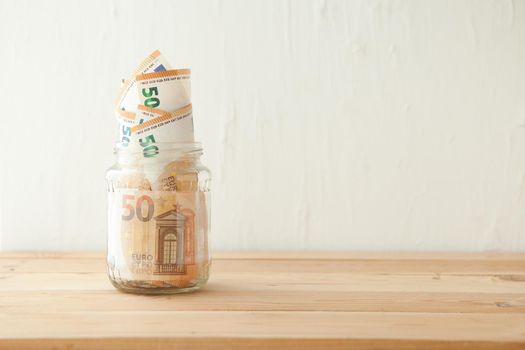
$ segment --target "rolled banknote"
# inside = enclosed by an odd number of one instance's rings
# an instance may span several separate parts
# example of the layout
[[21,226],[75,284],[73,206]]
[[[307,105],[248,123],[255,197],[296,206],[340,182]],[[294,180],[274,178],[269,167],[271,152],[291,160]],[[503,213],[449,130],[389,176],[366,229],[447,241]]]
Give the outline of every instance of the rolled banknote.
[[175,111],[191,103],[190,69],[178,69],[174,70],[168,70],[160,72],[150,73],[135,76],[136,80],[139,100],[139,104],[152,108],[158,108],[167,111]]
[[[135,112],[136,110],[136,106],[140,103],[138,98],[137,98],[135,86],[135,77],[144,73],[159,72],[172,68],[169,63],[161,53],[159,50],[156,50],[140,63],[138,67],[133,72],[130,78],[124,81],[124,83],[120,90],[115,103],[115,111],[118,117],[126,117],[126,113],[127,112]],[[127,115],[129,119],[129,113]]]
[[[144,159],[143,164],[152,164],[149,162],[145,163],[146,159],[152,160],[162,152],[173,150],[176,144],[182,145],[186,144],[190,144],[194,142],[192,105],[190,104],[173,112],[167,112],[163,110],[143,106],[139,104],[136,119],[139,124],[132,127],[131,131],[129,151],[136,155],[141,155]],[[148,166],[144,168],[147,179],[152,182],[156,181],[162,169],[154,166]],[[176,156],[172,152],[171,156]],[[179,180],[179,185],[183,184]],[[173,187],[171,190],[176,191]]]
[[131,133],[131,129],[134,125],[135,121],[135,113],[130,112],[122,111],[123,113],[117,120],[118,122],[119,142],[122,146],[127,147],[131,141],[132,138]]
[[131,128],[132,139],[143,149],[143,153],[145,157],[153,157],[160,149],[158,144],[166,144],[171,142],[184,143],[194,142],[194,133],[193,122],[192,105],[190,104],[172,112],[167,112],[158,109],[142,106],[138,106],[137,119],[139,119],[139,124]]
[[[113,264],[120,267],[118,277],[124,280],[148,282],[154,285],[164,286],[169,285],[181,288],[186,287],[201,274],[207,273],[208,255],[203,249],[207,249],[201,240],[207,239],[203,232],[207,231],[206,198],[203,193],[193,192],[182,192],[152,191],[136,189],[122,189],[117,192],[109,192],[109,223],[110,231],[115,233],[108,237],[108,249]],[[159,241],[159,235],[166,231],[171,231],[172,239]]]

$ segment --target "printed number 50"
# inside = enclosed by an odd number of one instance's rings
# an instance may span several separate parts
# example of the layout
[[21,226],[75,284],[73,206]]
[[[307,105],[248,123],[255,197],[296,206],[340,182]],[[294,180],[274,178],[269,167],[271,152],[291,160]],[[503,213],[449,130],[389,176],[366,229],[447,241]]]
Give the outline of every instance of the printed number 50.
[[144,105],[151,108],[155,108],[159,106],[160,102],[160,101],[157,97],[153,97],[154,95],[157,96],[158,92],[157,87],[153,87],[149,88],[143,88],[142,91],[142,95],[147,98],[144,101]]
[[[134,200],[136,196],[130,195],[123,195],[122,208],[127,209],[128,213],[126,215],[122,214],[122,220],[128,221],[134,218],[135,214],[140,221],[145,222],[149,221],[152,219],[154,212],[154,203],[150,196],[144,195],[137,199],[135,207],[129,203],[130,200]],[[148,203],[147,216],[144,216],[143,209],[143,204],[145,200]]]

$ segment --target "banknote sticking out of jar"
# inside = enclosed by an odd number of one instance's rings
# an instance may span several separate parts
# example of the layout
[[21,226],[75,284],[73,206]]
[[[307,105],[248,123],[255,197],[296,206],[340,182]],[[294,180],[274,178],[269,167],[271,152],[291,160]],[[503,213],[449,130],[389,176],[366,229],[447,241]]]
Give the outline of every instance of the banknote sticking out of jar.
[[166,294],[186,292],[202,288],[209,276],[210,256],[208,246],[208,236],[210,228],[210,171],[199,162],[203,151],[200,143],[194,142],[192,105],[190,100],[189,69],[170,70],[170,65],[159,52],[155,51],[142,62],[129,79],[125,80],[117,99],[116,113],[119,129],[119,141],[115,148],[116,162],[106,173],[108,196],[108,249],[107,254],[108,276],[113,285],[121,291],[144,294]]

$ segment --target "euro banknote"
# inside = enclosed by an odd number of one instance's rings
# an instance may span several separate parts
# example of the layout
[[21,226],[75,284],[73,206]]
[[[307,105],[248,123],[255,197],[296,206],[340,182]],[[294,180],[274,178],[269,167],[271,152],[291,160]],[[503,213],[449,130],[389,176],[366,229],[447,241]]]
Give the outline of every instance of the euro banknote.
[[130,152],[141,152],[145,158],[155,157],[162,150],[160,145],[166,145],[170,143],[185,143],[194,142],[193,118],[191,102],[191,85],[190,81],[191,73],[190,69],[167,69],[172,66],[157,49],[145,59],[135,70],[132,76],[125,82],[120,91],[117,100],[116,107],[119,132],[119,142],[124,146],[132,145]]
[[188,69],[178,69],[159,72],[143,74],[136,77],[138,95],[140,104],[152,108],[157,108],[168,111],[174,111],[191,103],[191,90],[190,77],[191,71]]
[[182,143],[189,143],[194,142],[194,133],[192,109],[192,105],[190,104],[173,112],[169,112],[162,110],[141,105],[138,106],[136,121],[138,123],[131,127],[130,134],[134,149],[140,149],[144,157],[149,158],[154,157],[161,151],[163,147],[172,147],[168,145],[173,142]]
[[117,116],[122,117],[129,117],[129,113],[135,112],[136,108],[139,103],[139,99],[137,97],[135,85],[136,81],[135,79],[137,75],[154,72],[159,72],[167,70],[172,67],[159,50],[156,50],[140,63],[129,78],[125,80],[117,96],[115,110]]

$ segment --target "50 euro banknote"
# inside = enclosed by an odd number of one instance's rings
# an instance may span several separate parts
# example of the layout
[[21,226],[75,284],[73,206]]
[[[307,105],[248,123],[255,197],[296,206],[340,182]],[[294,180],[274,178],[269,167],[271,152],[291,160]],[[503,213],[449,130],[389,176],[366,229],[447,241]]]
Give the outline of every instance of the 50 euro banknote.
[[147,107],[154,108],[158,108],[167,111],[175,111],[191,103],[191,96],[190,69],[176,69],[158,72],[142,74],[136,76],[137,91],[140,104]]
[[[198,191],[164,191],[129,188],[121,188],[108,192],[108,267],[110,271],[118,271],[118,275],[112,277],[125,280],[133,280],[162,285],[169,284],[180,288],[188,286],[196,279],[205,277],[209,260],[207,245],[207,236],[209,221],[209,194]],[[164,239],[169,234],[169,240]]]
[[136,121],[137,123],[130,130],[130,137],[132,141],[132,147],[140,150],[145,158],[155,157],[162,149],[165,145],[173,142],[182,143],[190,143],[194,142],[194,131],[192,105],[189,104],[172,112],[168,112],[160,109],[148,107],[141,105],[138,106]]
[[136,76],[147,73],[169,70],[172,67],[158,49],[150,54],[147,58],[142,61],[129,78],[125,80],[118,94],[115,104],[115,111],[118,118],[131,119],[136,110],[136,106],[140,103],[137,97],[135,85],[136,85]]

